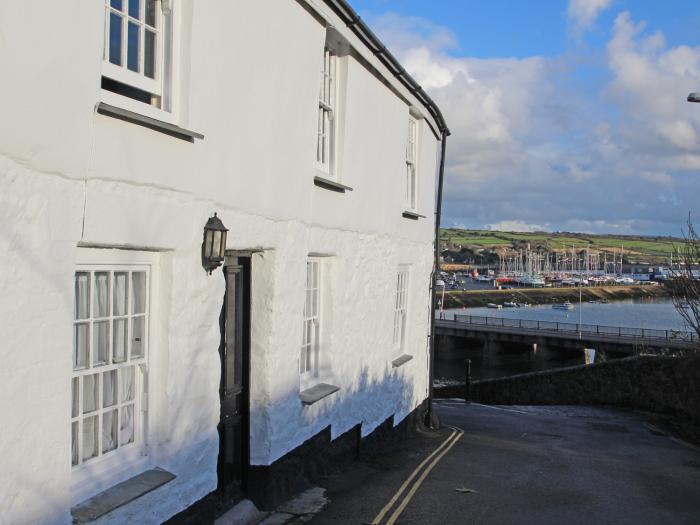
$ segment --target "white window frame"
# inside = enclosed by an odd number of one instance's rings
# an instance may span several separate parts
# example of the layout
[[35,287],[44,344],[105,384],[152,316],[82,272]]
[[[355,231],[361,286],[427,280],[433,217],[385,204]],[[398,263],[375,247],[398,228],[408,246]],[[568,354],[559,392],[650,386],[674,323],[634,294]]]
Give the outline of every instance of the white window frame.
[[333,180],[337,179],[336,159],[337,155],[337,130],[338,110],[337,106],[338,94],[338,54],[325,46],[320,73],[320,81],[318,103],[316,152],[316,165],[318,170],[327,177]]
[[406,336],[408,309],[408,300],[410,276],[410,270],[408,266],[400,266],[397,273],[394,309],[393,338],[393,351],[395,358],[406,353]]
[[[74,423],[78,423],[78,436],[79,450],[82,445],[81,421],[94,416],[98,417],[98,455],[82,462],[80,451],[78,465],[72,465],[72,446],[67,447],[70,452],[67,462],[71,470],[71,494],[72,504],[79,502],[143,471],[153,466],[148,456],[149,424],[152,418],[149,408],[148,386],[154,381],[149,366],[153,360],[155,341],[153,330],[157,308],[153,298],[157,298],[158,257],[155,253],[118,250],[80,248],[74,275],[80,272],[90,272],[90,315],[85,319],[76,320],[75,309],[73,325],[89,322],[88,336],[89,346],[93,346],[93,328],[95,320],[94,273],[110,272],[109,301],[109,316],[98,319],[109,320],[108,357],[105,365],[93,365],[91,357],[92,349],[88,350],[87,367],[72,369],[70,384],[70,398],[68,434],[71,444]],[[130,404],[130,402],[123,403],[120,388],[121,374],[117,372],[117,404],[110,407],[103,408],[103,373],[118,369],[126,369],[133,366],[134,374],[133,424],[134,428],[133,441],[102,454],[102,434],[103,414]],[[129,272],[127,304],[127,315],[114,316],[114,288],[113,273]],[[115,320],[127,319],[126,360],[122,363],[112,363]],[[83,415],[83,378],[92,374],[99,374],[97,410]],[[132,312],[132,272],[146,272],[146,288],[144,314]],[[132,358],[130,354],[131,346],[132,318],[144,317],[143,356]],[[75,378],[81,378],[77,398],[78,417],[74,412],[73,387]],[[71,352],[75,351],[75,328],[73,328],[73,342]],[[117,438],[120,430],[117,425]]]
[[300,350],[299,371],[302,384],[306,384],[319,376],[320,362],[323,301],[322,285],[323,279],[323,263],[321,258],[315,257],[308,257],[306,263],[306,273],[303,315],[302,336],[302,342]]
[[[179,33],[175,30],[179,23],[179,16],[177,0],[156,0],[156,28],[155,79],[148,78],[142,72],[137,73],[127,68],[128,21],[136,22],[128,13],[128,0],[123,0],[124,10],[120,12],[110,6],[110,0],[104,0],[104,16],[103,21],[104,33],[102,71],[102,76],[151,94],[151,105],[103,88],[100,97],[104,102],[160,120],[172,123],[176,123],[176,92],[174,79],[177,78],[178,65],[175,59],[178,55],[179,43]],[[123,15],[122,24],[121,65],[112,64],[109,59],[110,18],[111,12]],[[141,26],[139,50],[139,69],[143,70],[143,65],[145,30],[143,29],[145,13],[145,0],[141,0],[141,18],[138,22]],[[166,8],[168,13],[164,14]]]
[[405,195],[404,204],[407,210],[412,211],[417,211],[418,189],[417,156],[418,134],[418,122],[414,117],[409,115],[406,149],[406,168]]

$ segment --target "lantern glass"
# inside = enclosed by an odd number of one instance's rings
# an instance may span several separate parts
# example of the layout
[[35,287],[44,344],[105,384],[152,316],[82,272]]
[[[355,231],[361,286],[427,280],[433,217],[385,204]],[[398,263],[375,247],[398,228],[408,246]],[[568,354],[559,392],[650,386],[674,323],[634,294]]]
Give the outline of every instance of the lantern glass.
[[204,256],[207,258],[211,258],[212,252],[213,231],[209,230],[206,230],[205,235],[205,243]]
[[227,236],[227,231],[222,231],[221,234],[220,255],[221,259],[223,260],[225,256],[226,240]]
[[221,240],[222,232],[217,230],[213,232],[213,238],[211,256],[213,260],[221,259],[222,255],[221,248]]

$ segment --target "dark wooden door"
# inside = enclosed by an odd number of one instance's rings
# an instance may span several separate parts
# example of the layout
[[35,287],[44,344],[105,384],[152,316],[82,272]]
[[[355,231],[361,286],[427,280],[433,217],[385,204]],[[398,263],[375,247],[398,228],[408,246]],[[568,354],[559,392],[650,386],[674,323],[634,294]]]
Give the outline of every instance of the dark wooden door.
[[245,491],[247,469],[249,462],[249,374],[250,346],[249,341],[250,325],[250,257],[227,257],[224,273],[226,281],[226,289],[221,321],[222,337],[220,352],[222,369],[220,390],[221,404],[221,412],[219,428],[220,446],[218,467],[219,489],[223,498],[234,498]]

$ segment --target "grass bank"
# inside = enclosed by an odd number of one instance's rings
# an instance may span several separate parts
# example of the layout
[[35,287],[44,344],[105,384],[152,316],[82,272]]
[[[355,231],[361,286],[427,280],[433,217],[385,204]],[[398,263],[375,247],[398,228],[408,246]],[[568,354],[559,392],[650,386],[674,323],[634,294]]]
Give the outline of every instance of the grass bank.
[[[503,302],[512,301],[520,303],[541,304],[561,303],[565,301],[578,302],[579,298],[579,288],[524,288],[522,289],[494,290],[445,291],[445,308],[478,307],[483,307],[490,303],[502,304]],[[656,286],[642,285],[639,286],[585,287],[581,290],[583,301],[598,300],[614,301],[637,298],[670,297],[669,290],[663,286]]]

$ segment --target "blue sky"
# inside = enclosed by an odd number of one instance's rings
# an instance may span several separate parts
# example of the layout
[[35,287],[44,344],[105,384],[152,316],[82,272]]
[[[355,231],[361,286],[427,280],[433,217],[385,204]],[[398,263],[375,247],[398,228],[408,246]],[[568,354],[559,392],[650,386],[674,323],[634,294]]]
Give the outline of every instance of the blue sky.
[[353,6],[440,105],[453,133],[449,141],[443,226],[525,230],[545,229],[605,233],[678,234],[689,211],[700,215],[700,105],[684,102],[688,92],[700,90],[700,11],[694,1],[613,0],[461,1],[433,0],[353,0]]

